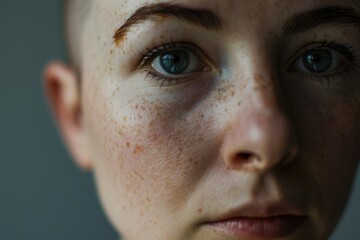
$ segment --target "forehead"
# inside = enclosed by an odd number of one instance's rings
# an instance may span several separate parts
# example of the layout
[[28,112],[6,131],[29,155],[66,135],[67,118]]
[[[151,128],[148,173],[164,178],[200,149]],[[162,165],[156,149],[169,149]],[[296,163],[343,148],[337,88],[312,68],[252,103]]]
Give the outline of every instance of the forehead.
[[133,1],[125,0],[94,0],[96,12],[100,14],[109,16],[109,14],[115,17],[124,18],[129,15],[137,9],[143,6],[159,3],[167,3],[182,4],[190,7],[199,8],[205,8],[213,11],[226,17],[230,17],[244,11],[249,12],[249,10],[256,10],[259,15],[266,13],[277,12],[281,11],[285,14],[289,12],[295,12],[297,9],[304,10],[309,7],[318,7],[332,5],[351,6],[360,10],[360,0],[286,0],[288,1],[280,0],[224,0],[220,1],[216,0],[179,0],[175,1],[167,0],[137,0]]

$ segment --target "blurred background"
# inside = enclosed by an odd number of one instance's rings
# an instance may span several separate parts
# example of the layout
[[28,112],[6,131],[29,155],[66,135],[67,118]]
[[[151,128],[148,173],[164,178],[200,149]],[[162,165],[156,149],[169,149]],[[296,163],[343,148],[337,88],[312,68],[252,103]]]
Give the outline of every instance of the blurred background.
[[[117,235],[104,215],[97,197],[91,173],[81,171],[73,163],[60,140],[44,99],[42,88],[42,70],[45,63],[52,59],[65,59],[61,20],[61,1],[38,0],[34,1],[24,0],[0,0],[0,240],[104,240],[118,240]],[[334,233],[332,240],[360,240],[360,171],[359,169],[349,204],[338,227]]]
[[97,197],[91,173],[81,171],[73,163],[60,140],[44,99],[42,87],[42,70],[45,63],[52,59],[65,59],[61,21],[61,0],[0,0],[0,240],[118,240],[119,238],[104,215]]

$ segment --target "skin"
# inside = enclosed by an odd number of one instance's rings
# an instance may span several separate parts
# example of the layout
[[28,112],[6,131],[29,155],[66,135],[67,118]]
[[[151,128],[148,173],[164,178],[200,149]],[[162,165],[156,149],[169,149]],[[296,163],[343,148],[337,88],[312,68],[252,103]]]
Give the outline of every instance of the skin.
[[[114,45],[112,37],[115,31],[135,9],[145,4],[169,1],[109,1],[95,0],[81,36],[81,80],[71,68],[57,62],[50,63],[45,70],[45,88],[56,119],[75,161],[81,168],[93,171],[102,205],[109,219],[125,240],[166,240],[233,239],[201,224],[249,201],[286,199],[301,209],[309,217],[303,227],[285,239],[328,239],[342,213],[348,197],[360,158],[357,144],[360,140],[360,105],[359,66],[349,72],[344,79],[334,80],[329,87],[302,75],[288,72],[285,67],[303,45],[325,39],[351,44],[360,51],[360,31],[354,27],[343,29],[328,27],[286,37],[281,30],[282,23],[288,16],[301,11],[332,5],[359,8],[358,1],[331,0],[321,1],[308,0],[298,1],[267,0],[263,1],[242,1],[188,0],[178,1],[187,6],[208,9],[219,15],[224,28],[221,32],[209,31],[182,22],[167,20],[136,25],[119,46]],[[176,85],[163,87],[140,71],[133,71],[137,60],[145,50],[171,40],[194,42],[206,55],[213,71],[200,73],[189,81]],[[251,153],[250,159],[241,158],[241,153]]]

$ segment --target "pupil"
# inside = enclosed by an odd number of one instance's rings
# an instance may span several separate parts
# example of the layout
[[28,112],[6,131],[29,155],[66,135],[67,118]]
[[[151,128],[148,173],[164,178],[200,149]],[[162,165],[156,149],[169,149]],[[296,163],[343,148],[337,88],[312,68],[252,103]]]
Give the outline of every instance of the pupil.
[[331,67],[332,63],[332,56],[330,52],[325,50],[311,50],[305,54],[303,58],[303,62],[306,68],[311,72],[317,73],[321,73],[326,71]]
[[189,55],[186,51],[182,50],[173,50],[175,51],[170,51],[165,53],[161,55],[160,63],[165,72],[172,74],[179,74],[185,71],[189,64],[190,59]]

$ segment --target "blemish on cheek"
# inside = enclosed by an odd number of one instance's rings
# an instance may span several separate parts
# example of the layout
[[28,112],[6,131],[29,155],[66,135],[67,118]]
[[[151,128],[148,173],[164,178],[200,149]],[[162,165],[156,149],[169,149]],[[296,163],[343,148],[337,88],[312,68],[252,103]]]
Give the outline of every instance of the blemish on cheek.
[[141,145],[136,144],[136,145],[134,149],[133,153],[136,154],[143,152],[144,149],[143,148]]
[[144,177],[136,171],[134,171],[135,176],[137,176],[139,178],[143,181],[144,181]]
[[126,142],[126,147],[129,148],[130,147],[130,143],[128,142]]
[[200,213],[202,213],[202,208],[198,208],[197,212]]

